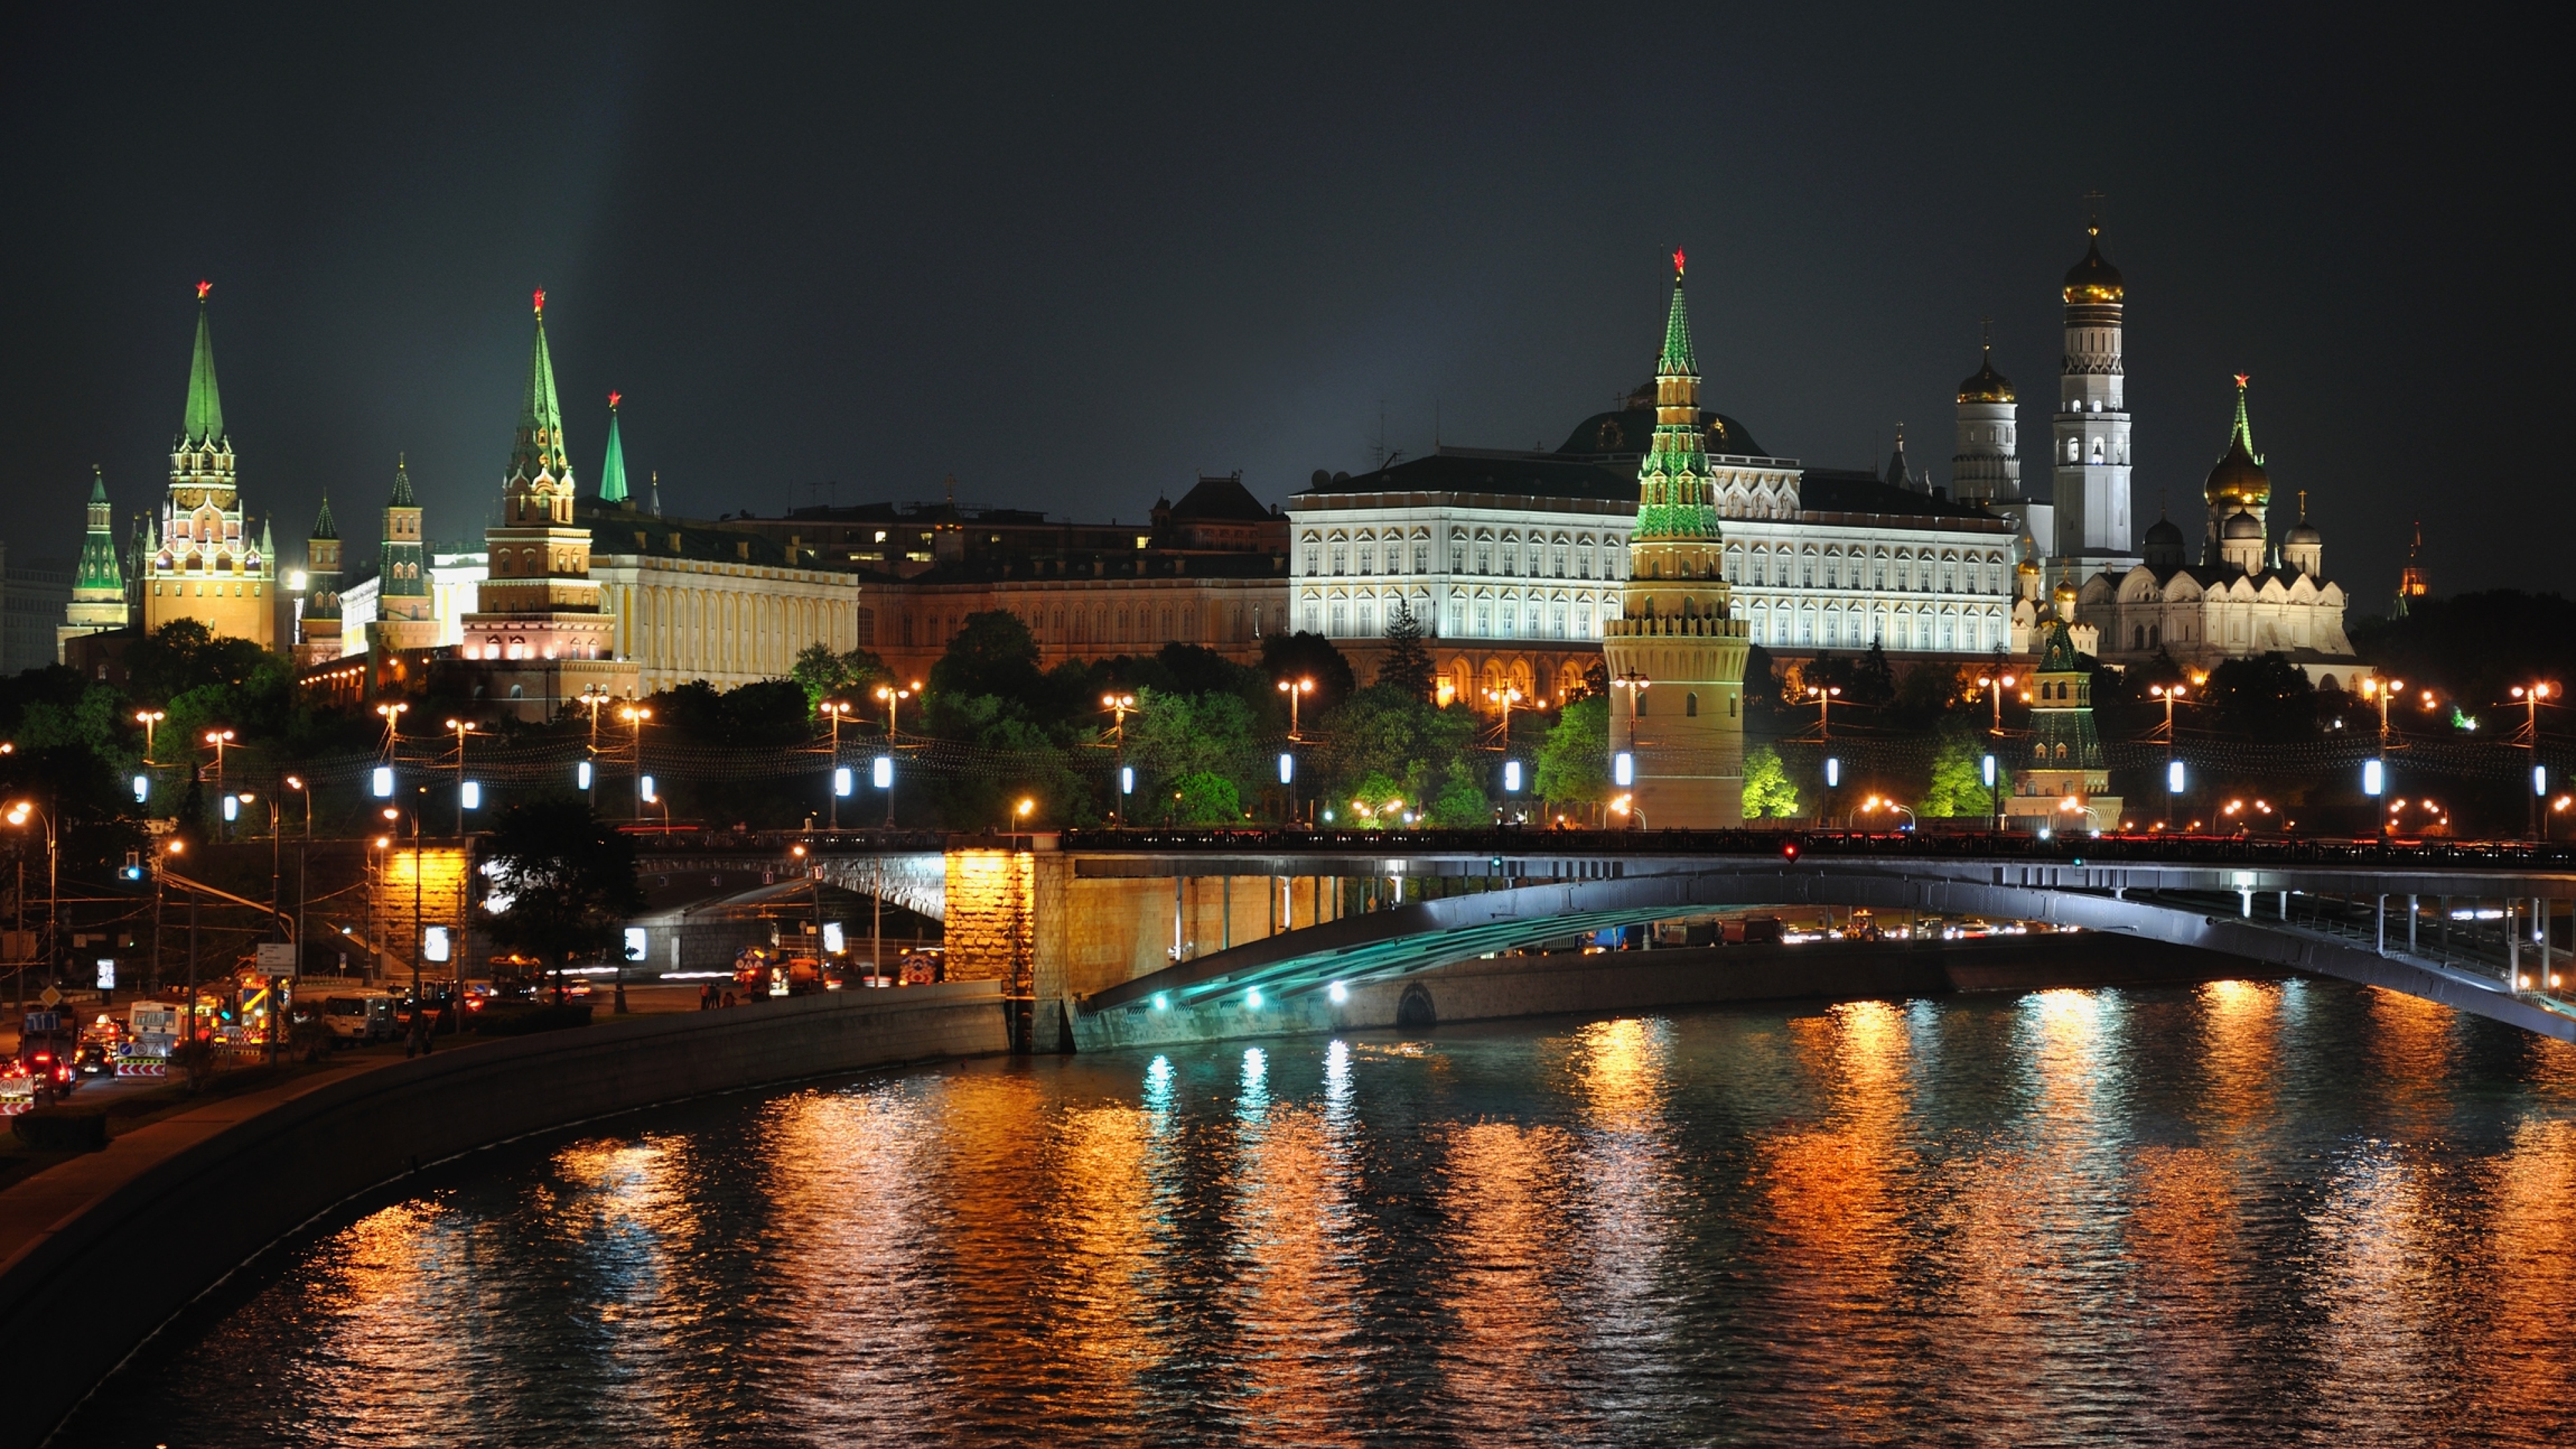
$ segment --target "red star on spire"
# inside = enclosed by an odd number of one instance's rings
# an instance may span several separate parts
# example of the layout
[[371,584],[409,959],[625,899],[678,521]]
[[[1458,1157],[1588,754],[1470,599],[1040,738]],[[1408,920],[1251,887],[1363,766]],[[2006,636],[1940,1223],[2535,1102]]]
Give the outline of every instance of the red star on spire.
[[1677,248],[1672,257],[1676,277],[1679,278],[1684,273],[1685,253],[1682,249]]
[[2250,375],[2244,374],[2235,374],[2234,379],[2240,390],[2247,388],[2250,382]]
[[211,281],[201,280],[197,285],[197,294],[200,301],[204,301],[211,289]]
[[609,404],[613,412],[617,407],[622,395],[620,392],[612,390],[608,395]]
[[534,293],[534,311],[541,316],[545,300],[545,290],[539,287]]

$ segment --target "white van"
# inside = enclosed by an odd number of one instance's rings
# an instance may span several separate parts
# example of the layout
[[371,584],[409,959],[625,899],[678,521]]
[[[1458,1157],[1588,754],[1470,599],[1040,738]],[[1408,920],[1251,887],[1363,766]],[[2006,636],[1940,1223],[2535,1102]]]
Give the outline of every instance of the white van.
[[322,1001],[320,1017],[332,1034],[334,1046],[357,1045],[393,1039],[400,1034],[394,996],[384,991],[334,992]]

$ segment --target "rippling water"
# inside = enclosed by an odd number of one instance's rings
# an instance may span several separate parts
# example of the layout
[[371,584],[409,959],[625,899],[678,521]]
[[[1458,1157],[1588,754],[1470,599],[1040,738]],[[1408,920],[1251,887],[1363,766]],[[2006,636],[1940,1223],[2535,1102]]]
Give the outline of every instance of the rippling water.
[[2576,1050],[2399,996],[2307,981],[1759,1009],[974,1065],[676,1109],[490,1170],[310,1241],[221,1320],[116,1381],[63,1442],[87,1445],[1186,1443],[2576,1443]]

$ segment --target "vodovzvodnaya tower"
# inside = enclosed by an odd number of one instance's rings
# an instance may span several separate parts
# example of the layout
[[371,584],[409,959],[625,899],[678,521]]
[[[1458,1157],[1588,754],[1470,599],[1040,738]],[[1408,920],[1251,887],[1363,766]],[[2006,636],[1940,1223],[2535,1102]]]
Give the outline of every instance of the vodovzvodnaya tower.
[[1622,590],[1622,617],[1605,623],[1603,654],[1612,685],[1612,748],[1633,756],[1633,815],[1647,828],[1735,826],[1742,822],[1742,682],[1749,641],[1745,624],[1731,616],[1718,514],[1704,448],[1697,373],[1685,303],[1682,253],[1677,251],[1666,331],[1656,370],[1656,426],[1639,473],[1639,504],[1631,545],[1631,570]]

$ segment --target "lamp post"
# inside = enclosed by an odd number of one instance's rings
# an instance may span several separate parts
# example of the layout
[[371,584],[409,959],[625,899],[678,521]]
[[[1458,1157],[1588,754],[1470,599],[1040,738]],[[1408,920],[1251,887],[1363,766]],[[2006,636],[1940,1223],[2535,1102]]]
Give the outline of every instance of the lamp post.
[[[597,684],[592,684],[585,687],[577,702],[588,711],[587,761],[595,761],[598,755],[597,732],[599,709],[611,699],[605,687]],[[586,799],[595,801],[595,768],[584,790]]]
[[[48,899],[44,961],[48,973],[57,975],[57,923],[59,907],[58,880],[59,862],[58,837],[55,818],[31,799],[24,799],[10,804],[5,818],[12,827],[24,826],[31,817],[43,821],[48,863]],[[23,1012],[23,967],[20,972],[20,1007]],[[22,885],[20,912],[23,930],[24,894]]]
[[472,722],[451,718],[445,721],[445,727],[456,733],[456,834],[461,839],[465,834],[465,798],[466,738],[476,727]]
[[[1612,677],[1610,683],[1614,689],[1624,691],[1628,700],[1628,726],[1622,737],[1613,740],[1614,760],[1623,752],[1633,760],[1636,745],[1635,728],[1642,692],[1651,685],[1649,678],[1640,672],[1631,670]],[[1630,784],[1630,780],[1618,780],[1620,784]]]
[[1881,808],[1894,812],[1901,812],[1906,818],[1906,823],[1909,828],[1918,823],[1914,811],[1910,808],[1884,797],[1874,795],[1867,798],[1862,808],[1864,813],[1873,813]]
[[1990,692],[1992,707],[1992,720],[1989,733],[1998,736],[2002,734],[2000,722],[2000,702],[2002,692],[2015,686],[2017,678],[2008,672],[2000,675],[1981,675],[1976,681],[1978,688]]
[[[204,738],[206,743],[213,747],[215,754],[214,766],[218,798],[224,794],[224,748],[235,736],[231,729],[208,731]],[[224,827],[219,810],[219,838],[228,838],[230,832]]]
[[[906,699],[915,697],[922,691],[922,682],[917,680],[908,687],[898,687],[891,683],[878,686],[873,695],[885,704],[886,711],[886,745],[889,761],[898,747],[900,705]],[[885,826],[890,829],[895,825],[895,792],[890,773],[885,784],[886,796]]]
[[1288,696],[1291,706],[1291,727],[1288,737],[1292,743],[1302,742],[1299,721],[1299,708],[1302,695],[1313,692],[1315,686],[1311,677],[1302,677],[1294,681],[1282,680],[1276,682],[1276,688]]
[[[2160,700],[2164,708],[2164,739],[2167,746],[2167,775],[2169,783],[2174,777],[2176,739],[2173,708],[2187,693],[2186,685],[2177,684],[2172,686],[2149,685],[2150,696]],[[2166,828],[2171,829],[2173,790],[2167,789],[2164,815]],[[2384,709],[2383,709],[2383,738],[2385,730]],[[2369,685],[2365,681],[2365,693]]]
[[1485,698],[1498,706],[1500,711],[1497,750],[1505,752],[1509,751],[1509,718],[1513,707],[1526,697],[1516,686],[1508,685],[1500,689],[1489,689],[1484,692]]
[[633,704],[620,707],[619,717],[631,725],[632,762],[636,783],[633,817],[639,823],[642,819],[642,806],[646,801],[642,783],[644,778],[641,741],[643,728],[653,715],[649,707]]
[[840,794],[838,731],[843,720],[853,709],[847,702],[838,700],[823,700],[817,707],[828,723],[830,731],[830,749],[829,828],[837,832],[837,804]]
[[147,766],[157,763],[152,759],[154,748],[155,726],[166,717],[166,712],[159,710],[143,710],[136,713],[133,718],[145,728],[147,737],[143,761]]
[[290,774],[283,777],[283,787],[302,796],[304,804],[304,837],[299,842],[299,896],[295,939],[298,946],[298,976],[300,977],[303,948],[308,941],[306,911],[309,893],[307,888],[308,852],[311,835],[312,792],[300,776]]
[[2531,765],[2531,777],[2534,782],[2529,810],[2530,826],[2527,833],[2536,840],[2541,834],[2540,800],[2546,795],[2545,780],[2538,757],[2537,709],[2540,703],[2558,692],[2555,685],[2547,683],[2535,683],[2528,686],[2515,686],[2511,691],[2513,698],[2525,704],[2527,717],[2523,740]]
[[[1132,694],[1114,692],[1102,695],[1102,707],[1113,714],[1114,762],[1111,794],[1113,825],[1123,826],[1124,770],[1123,724],[1125,715],[1138,709],[1137,701]],[[1293,724],[1290,738],[1294,738]]]
[[1841,694],[1839,686],[1809,686],[1808,695],[1820,705],[1820,740],[1830,740],[1830,706],[1832,700]]

